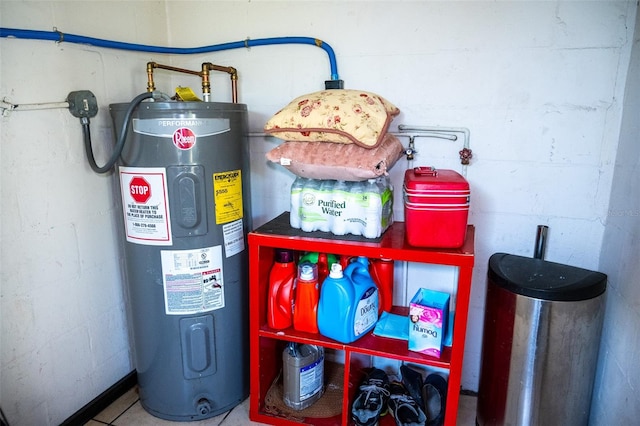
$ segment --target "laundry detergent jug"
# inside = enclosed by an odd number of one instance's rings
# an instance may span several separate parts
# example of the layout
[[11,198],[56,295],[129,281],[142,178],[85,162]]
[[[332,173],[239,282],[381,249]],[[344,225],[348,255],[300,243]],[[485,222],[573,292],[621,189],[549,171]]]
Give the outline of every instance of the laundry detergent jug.
[[305,262],[298,265],[298,276],[294,283],[295,288],[295,292],[293,310],[293,326],[295,330],[312,333],[318,333],[317,320],[317,311],[319,300],[319,289],[317,265],[312,263]]
[[293,287],[297,272],[293,251],[286,249],[275,249],[275,260],[270,271],[269,278],[268,310],[268,326],[275,329],[284,329],[292,326]]
[[343,343],[351,343],[364,335],[374,327],[378,318],[378,293],[377,288],[370,275],[367,266],[360,262],[356,261],[348,265],[346,269],[342,272],[342,266],[338,263],[333,264],[329,275],[322,284],[318,309],[318,327],[320,334]]

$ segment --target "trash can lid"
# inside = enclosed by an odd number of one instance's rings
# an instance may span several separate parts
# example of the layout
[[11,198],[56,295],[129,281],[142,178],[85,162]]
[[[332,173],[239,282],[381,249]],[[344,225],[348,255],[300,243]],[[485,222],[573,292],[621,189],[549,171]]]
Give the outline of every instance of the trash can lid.
[[606,290],[607,276],[602,273],[539,259],[501,253],[495,253],[489,259],[489,279],[504,289],[529,297],[553,301],[577,301],[590,299],[598,296]]

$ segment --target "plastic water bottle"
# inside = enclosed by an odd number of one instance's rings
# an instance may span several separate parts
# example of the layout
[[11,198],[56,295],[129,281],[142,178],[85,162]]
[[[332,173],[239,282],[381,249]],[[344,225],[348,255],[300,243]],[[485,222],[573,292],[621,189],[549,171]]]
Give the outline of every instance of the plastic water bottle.
[[[333,180],[321,180],[320,190],[319,201],[326,204],[333,200],[333,190],[337,181]],[[318,214],[316,229],[325,232],[331,232],[333,224],[333,216],[326,214]],[[332,209],[334,207],[318,206],[319,210],[318,213],[321,213],[323,209]]]
[[347,214],[347,207],[350,195],[351,188],[348,182],[344,181],[336,181],[332,192],[333,196],[332,198],[335,203],[334,216],[332,216],[332,221],[331,232],[336,235],[344,235],[348,233],[349,224]]
[[382,230],[386,230],[393,222],[393,187],[389,176],[381,176],[376,179],[376,182],[379,188],[381,196],[382,211],[381,214],[381,222]]
[[365,221],[366,223],[363,236],[367,238],[376,238],[380,236],[382,232],[381,219],[382,207],[380,190],[375,179],[369,179],[364,190],[368,200],[368,205],[365,209]]
[[[350,192],[350,202],[359,213],[362,211],[362,207],[366,201],[365,188],[365,182],[359,181],[352,184]],[[360,214],[356,215],[350,214],[348,220],[349,223],[348,228],[348,232],[354,235],[363,235],[365,227],[365,218]]]
[[317,229],[316,227],[317,223],[317,215],[315,212],[315,206],[317,203],[317,199],[320,195],[320,189],[321,181],[314,179],[307,179],[301,193],[301,204],[299,213],[301,229],[306,232],[311,232]]
[[300,212],[301,202],[303,189],[309,179],[302,177],[297,177],[292,184],[291,189],[290,223],[291,227],[299,229],[301,227]]

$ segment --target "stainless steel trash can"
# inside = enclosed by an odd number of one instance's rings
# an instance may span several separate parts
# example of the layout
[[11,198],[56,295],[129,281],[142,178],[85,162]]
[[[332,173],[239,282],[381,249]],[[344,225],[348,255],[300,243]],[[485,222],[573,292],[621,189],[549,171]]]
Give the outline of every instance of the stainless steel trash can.
[[496,253],[489,259],[481,371],[476,420],[479,426],[505,425],[587,425],[604,312],[604,298],[607,276],[601,273],[538,259],[500,253]]

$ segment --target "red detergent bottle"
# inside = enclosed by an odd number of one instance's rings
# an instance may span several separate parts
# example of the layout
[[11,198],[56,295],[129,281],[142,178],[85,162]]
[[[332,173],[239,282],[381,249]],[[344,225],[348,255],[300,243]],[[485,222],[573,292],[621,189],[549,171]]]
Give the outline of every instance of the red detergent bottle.
[[391,259],[382,258],[380,259],[370,259],[370,263],[369,270],[372,277],[377,286],[379,293],[379,311],[380,315],[384,311],[390,312],[392,307],[393,300],[394,278],[394,261]]
[[295,281],[295,300],[293,312],[293,325],[295,330],[312,333],[318,333],[317,317],[317,313],[319,298],[318,269],[316,264],[304,262],[298,265],[298,275]]
[[270,271],[269,280],[268,309],[268,326],[275,329],[284,329],[292,326],[292,320],[293,286],[297,271],[294,255],[292,250],[284,249],[275,249],[275,261]]

